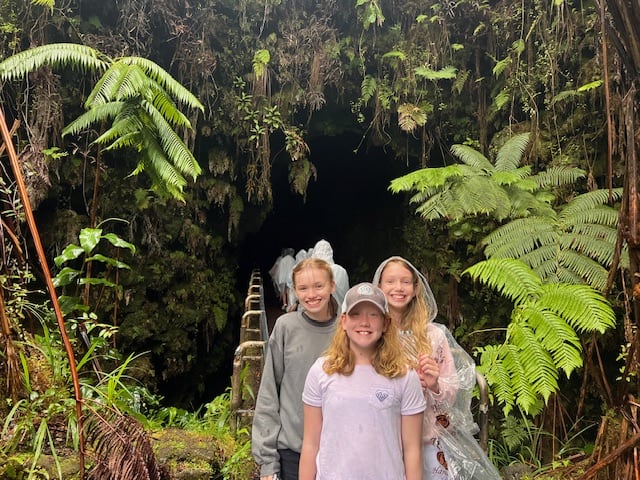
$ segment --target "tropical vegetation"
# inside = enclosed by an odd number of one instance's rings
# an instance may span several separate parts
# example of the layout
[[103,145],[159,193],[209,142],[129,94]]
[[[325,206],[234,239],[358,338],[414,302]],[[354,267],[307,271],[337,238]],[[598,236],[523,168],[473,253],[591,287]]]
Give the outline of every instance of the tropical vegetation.
[[[475,357],[492,390],[490,455],[497,464],[552,478],[630,478],[637,441],[638,349],[639,234],[637,225],[638,127],[636,80],[640,69],[640,19],[636,2],[441,0],[241,0],[31,0],[23,2],[0,1],[0,71],[3,130],[2,169],[0,173],[0,398],[0,461],[8,478],[66,477],[62,453],[90,450],[87,469],[96,479],[112,476],[100,453],[119,452],[123,473],[145,472],[141,478],[163,478],[167,473],[149,452],[150,438],[175,428],[220,438],[220,476],[245,479],[251,469],[246,431],[229,429],[227,385],[246,285],[242,255],[276,210],[279,196],[304,207],[317,201],[314,187],[323,180],[324,151],[347,162],[370,156],[368,165],[354,174],[343,164],[327,204],[384,174],[386,187],[406,203],[367,216],[360,207],[377,205],[374,197],[334,206],[330,213],[345,239],[344,264],[355,279],[368,280],[381,257],[403,253],[428,274],[440,306],[440,318]],[[40,460],[54,458],[46,474]]]

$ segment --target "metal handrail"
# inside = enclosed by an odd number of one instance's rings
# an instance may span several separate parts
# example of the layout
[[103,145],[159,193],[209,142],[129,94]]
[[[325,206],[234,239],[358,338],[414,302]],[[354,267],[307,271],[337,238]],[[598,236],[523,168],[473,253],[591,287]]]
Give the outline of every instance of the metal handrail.
[[[268,325],[267,321],[262,280],[259,270],[253,270],[251,276],[244,304],[245,310],[241,318],[239,344],[234,354],[233,367],[231,382],[231,394],[230,405],[232,417],[231,428],[234,435],[241,423],[250,424],[254,412],[255,400],[263,368],[266,345],[268,338]],[[245,372],[245,368],[250,370]]]

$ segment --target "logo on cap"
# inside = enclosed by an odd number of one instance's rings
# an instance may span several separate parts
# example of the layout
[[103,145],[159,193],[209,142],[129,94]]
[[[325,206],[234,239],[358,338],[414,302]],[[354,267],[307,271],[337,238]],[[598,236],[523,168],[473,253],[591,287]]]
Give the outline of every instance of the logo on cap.
[[373,295],[374,292],[371,286],[366,284],[362,284],[364,285],[359,286],[357,290],[357,293],[361,295]]

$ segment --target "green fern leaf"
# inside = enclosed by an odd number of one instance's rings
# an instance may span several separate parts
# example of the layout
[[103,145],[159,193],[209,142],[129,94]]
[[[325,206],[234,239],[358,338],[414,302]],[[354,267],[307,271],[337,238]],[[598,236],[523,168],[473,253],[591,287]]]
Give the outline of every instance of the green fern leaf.
[[370,75],[366,75],[362,81],[361,86],[361,93],[362,101],[365,106],[373,96],[377,88],[377,83],[375,78]]
[[516,345],[507,344],[506,353],[503,359],[503,363],[509,374],[514,396],[515,403],[521,409],[526,412],[532,412],[538,403],[536,393],[526,371],[525,367],[522,362]]
[[516,170],[520,164],[523,155],[530,140],[530,132],[515,135],[508,140],[499,150],[496,157],[495,169],[499,171],[509,171]]
[[87,129],[94,124],[109,120],[116,117],[126,107],[126,103],[122,102],[112,102],[110,103],[96,106],[83,114],[68,125],[63,129],[62,134],[64,136],[77,134]]
[[153,61],[139,57],[122,57],[116,61],[121,62],[127,65],[136,65],[141,68],[147,75],[161,86],[168,94],[177,99],[179,103],[186,106],[204,111],[204,107],[200,101],[187,89],[177,81],[167,72]]
[[192,154],[160,112],[154,108],[154,106],[148,102],[143,102],[143,106],[153,125],[153,130],[159,139],[164,151],[177,170],[185,174],[191,176],[195,179],[201,172],[201,168]]
[[532,180],[536,181],[540,189],[574,184],[575,183],[586,175],[585,171],[581,169],[573,167],[559,166],[561,167],[551,167],[531,177]]
[[518,355],[518,363],[521,367],[523,372],[523,384],[515,388],[521,398],[517,398],[520,406],[526,405],[525,412],[537,403],[537,396],[541,395],[546,402],[551,394],[558,390],[558,372],[550,354],[541,344],[535,333],[526,322],[513,322],[508,329],[509,333],[508,340],[515,348],[512,355]]
[[[493,180],[499,185],[512,185],[517,184],[520,188],[522,180],[526,179],[530,175],[531,171],[531,167],[527,166],[522,168],[505,171],[497,170],[493,172],[491,176]],[[527,190],[535,185],[531,182],[529,182],[532,184],[527,186]]]
[[451,147],[451,152],[462,161],[466,164],[475,168],[483,170],[486,172],[490,172],[494,170],[494,167],[484,155],[478,151],[466,145],[456,144]]
[[546,284],[541,289],[541,294],[538,300],[538,304],[543,304],[550,310],[558,314],[570,325],[579,332],[591,332],[595,331],[602,333],[616,325],[615,315],[610,305],[602,295],[588,285]]
[[436,71],[424,66],[414,68],[414,72],[416,76],[424,78],[428,80],[434,81],[446,79],[453,79],[456,77],[457,69],[452,66],[448,66]]
[[475,281],[479,281],[484,284],[494,289],[512,300],[517,304],[521,303],[527,300],[530,296],[534,295],[541,285],[541,280],[533,271],[522,262],[511,259],[490,259],[478,263],[465,270],[462,275],[469,274]]
[[450,166],[438,168],[427,168],[415,171],[403,176],[392,180],[390,184],[389,190],[394,193],[413,190],[423,191],[428,187],[436,188],[444,186],[450,179],[462,176],[463,172],[459,165],[450,165]]
[[107,63],[99,52],[93,48],[78,44],[64,43],[57,43],[32,48],[13,55],[0,62],[0,79],[4,81],[21,79],[29,73],[46,65],[54,67],[66,67],[77,68],[82,71],[97,71],[106,70]]
[[[596,191],[587,192],[576,197],[563,208],[561,215],[564,216],[571,217],[580,212],[589,211],[595,208],[599,208],[607,204],[609,197],[609,190],[594,190]],[[611,190],[612,201],[618,201],[621,199],[623,192],[623,188],[617,188]]]

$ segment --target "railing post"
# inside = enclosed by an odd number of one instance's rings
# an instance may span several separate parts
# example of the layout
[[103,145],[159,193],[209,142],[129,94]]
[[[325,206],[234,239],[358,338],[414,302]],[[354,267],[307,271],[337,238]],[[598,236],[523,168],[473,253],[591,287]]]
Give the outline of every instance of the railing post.
[[479,427],[479,445],[486,453],[488,449],[488,412],[489,404],[488,385],[484,376],[476,368],[476,382],[479,389],[480,397],[478,421]]

